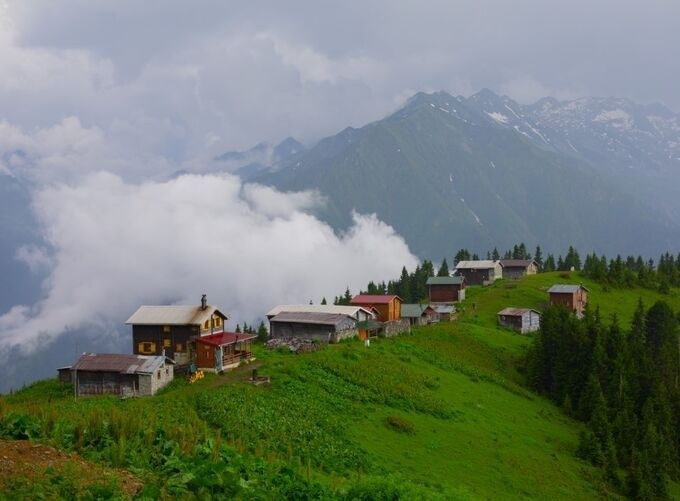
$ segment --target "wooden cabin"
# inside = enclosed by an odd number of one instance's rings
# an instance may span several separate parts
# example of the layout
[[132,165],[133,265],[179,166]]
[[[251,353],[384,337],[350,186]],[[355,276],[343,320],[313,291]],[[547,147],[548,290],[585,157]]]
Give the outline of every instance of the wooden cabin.
[[457,316],[457,312],[455,306],[450,303],[441,303],[439,304],[432,304],[433,308],[436,312],[440,321],[451,321],[456,320]]
[[578,315],[582,315],[585,309],[588,299],[588,289],[581,285],[575,285],[555,284],[548,291],[551,305],[564,305],[571,311]]
[[214,306],[208,305],[204,294],[199,305],[151,306],[141,306],[125,323],[132,326],[133,353],[145,355],[165,355],[173,359],[179,365],[186,365],[190,362],[189,343],[191,338],[197,336],[205,336],[223,332],[225,323],[229,317]]
[[498,324],[516,330],[521,333],[526,333],[535,331],[540,328],[540,314],[537,310],[526,308],[515,308],[509,307],[498,312]]
[[435,309],[431,305],[413,304],[402,304],[401,309],[401,316],[408,319],[411,326],[418,325],[426,325],[439,322],[439,316]]
[[289,312],[283,311],[270,318],[270,332],[272,338],[295,338],[314,339],[332,343],[336,342],[341,338],[358,336],[357,326],[358,322],[353,316],[344,314],[334,313],[306,312]]
[[428,295],[430,303],[451,303],[461,301],[465,299],[465,289],[466,281],[464,276],[449,276],[445,277],[429,277],[426,282],[428,289]]
[[507,259],[509,260],[501,260],[503,278],[517,279],[527,275],[532,275],[538,273],[538,264],[533,259],[527,260]]
[[197,368],[207,370],[218,372],[236,367],[242,362],[253,360],[252,347],[252,342],[256,335],[248,333],[241,333],[223,332],[221,333],[204,336],[197,336],[192,339],[194,343],[195,355],[191,358],[196,364]]
[[74,383],[74,391],[77,396],[109,394],[123,397],[152,395],[174,379],[174,361],[164,356],[152,356],[121,354],[106,354],[84,353],[72,366],[59,369],[59,380]]
[[369,310],[374,310],[378,312],[378,316],[377,320],[381,322],[386,322],[401,319],[401,306],[403,302],[399,296],[395,295],[370,295],[366,294],[356,296],[351,300],[350,305],[359,306]]
[[503,278],[503,268],[500,261],[484,260],[477,260],[475,261],[462,261],[457,264],[455,270],[455,274],[465,278],[467,285],[479,285],[486,286],[494,283],[494,281]]

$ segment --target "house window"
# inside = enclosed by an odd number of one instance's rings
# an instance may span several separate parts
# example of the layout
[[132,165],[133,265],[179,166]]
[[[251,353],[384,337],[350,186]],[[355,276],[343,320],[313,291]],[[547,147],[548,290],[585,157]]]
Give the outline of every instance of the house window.
[[171,329],[169,325],[165,325],[164,327],[163,325],[163,331],[164,333],[168,333],[172,330]]
[[167,367],[165,370],[165,374],[168,375],[169,375],[169,370]]
[[151,354],[155,353],[156,349],[156,347],[155,343],[151,342],[142,342],[138,344],[138,351],[143,354]]
[[221,319],[220,317],[216,317],[214,320],[214,326],[216,327],[220,327],[221,325]]
[[208,329],[210,329],[210,319],[208,319],[204,324],[203,328],[207,330]]
[[183,347],[182,343],[178,343],[177,342],[175,351],[177,352],[181,352],[183,351]]
[[161,371],[160,368],[157,372],[157,379],[161,379]]
[[169,339],[164,339],[163,342],[163,347],[165,348],[169,348],[171,345],[171,340]]
[[198,330],[198,327],[196,326],[192,326],[191,329],[194,333],[195,332]]

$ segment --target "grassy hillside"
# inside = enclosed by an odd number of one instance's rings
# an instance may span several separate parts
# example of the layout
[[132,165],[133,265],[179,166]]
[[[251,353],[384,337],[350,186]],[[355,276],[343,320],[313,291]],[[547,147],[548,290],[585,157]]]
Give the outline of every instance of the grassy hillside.
[[[540,307],[546,299],[545,288],[555,282],[582,282],[591,289],[591,303],[600,305],[602,315],[617,314],[625,326],[639,297],[649,305],[660,296],[642,289],[606,291],[588,281],[548,274],[485,288],[471,288],[458,322],[414,329],[410,335],[372,341],[370,348],[354,340],[305,355],[257,350],[259,373],[272,376],[271,386],[255,387],[245,383],[251,366],[223,375],[211,375],[192,385],[178,380],[156,397],[123,401],[108,396],[74,401],[68,388],[47,380],[0,400],[0,434],[13,438],[29,438],[68,452],[74,451],[106,468],[126,468],[145,484],[142,494],[152,497],[208,496],[220,493],[242,498],[266,499],[292,497],[302,498],[407,499],[592,499],[619,497],[602,479],[600,471],[574,457],[582,425],[564,416],[556,406],[523,388],[520,359],[530,339],[496,327],[496,312],[506,306]],[[679,310],[680,296],[664,296]]]

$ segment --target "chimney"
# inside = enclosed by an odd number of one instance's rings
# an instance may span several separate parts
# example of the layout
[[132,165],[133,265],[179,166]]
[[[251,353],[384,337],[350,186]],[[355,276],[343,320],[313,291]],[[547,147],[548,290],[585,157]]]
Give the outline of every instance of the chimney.
[[207,307],[207,303],[206,294],[203,294],[201,298],[201,310],[205,310]]

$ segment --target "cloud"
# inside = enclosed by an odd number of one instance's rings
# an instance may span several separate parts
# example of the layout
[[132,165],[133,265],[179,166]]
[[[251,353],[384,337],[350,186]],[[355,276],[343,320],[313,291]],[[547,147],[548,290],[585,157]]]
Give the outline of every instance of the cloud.
[[194,304],[206,292],[211,302],[229,312],[236,321],[256,321],[274,304],[316,301],[341,293],[347,286],[356,291],[370,280],[392,279],[404,265],[412,269],[418,263],[401,237],[374,216],[354,214],[354,225],[342,236],[305,211],[319,200],[315,193],[284,194],[262,186],[244,185],[233,175],[188,175],[164,182],[127,183],[115,175],[103,172],[87,176],[78,183],[58,184],[41,189],[34,197],[34,208],[50,252],[34,248],[23,250],[21,258],[35,266],[49,266],[44,298],[33,305],[17,305],[0,318],[0,351],[19,350],[26,353],[48,344],[71,331],[89,329],[95,332],[118,328],[139,304],[177,303]]

